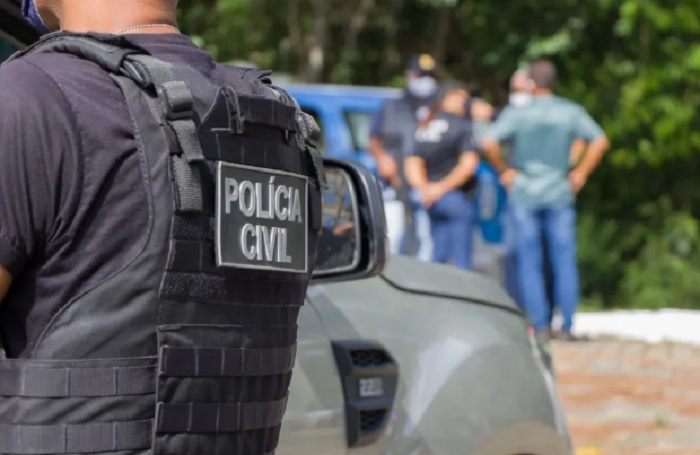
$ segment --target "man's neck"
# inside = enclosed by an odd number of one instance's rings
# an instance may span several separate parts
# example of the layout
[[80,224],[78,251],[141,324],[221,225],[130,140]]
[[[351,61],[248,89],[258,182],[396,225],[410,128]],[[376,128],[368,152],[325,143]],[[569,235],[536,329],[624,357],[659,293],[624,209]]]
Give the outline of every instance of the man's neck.
[[[133,28],[127,32],[134,33],[176,33],[175,29],[168,27],[177,25],[174,9],[174,2],[153,0],[148,1],[138,0],[63,0],[61,20],[61,28],[66,31],[79,32],[116,33],[130,27],[152,25],[146,28]],[[171,3],[173,7],[167,7]]]
[[539,88],[535,88],[533,91],[533,95],[536,96],[548,96],[553,95],[553,91],[551,89]]

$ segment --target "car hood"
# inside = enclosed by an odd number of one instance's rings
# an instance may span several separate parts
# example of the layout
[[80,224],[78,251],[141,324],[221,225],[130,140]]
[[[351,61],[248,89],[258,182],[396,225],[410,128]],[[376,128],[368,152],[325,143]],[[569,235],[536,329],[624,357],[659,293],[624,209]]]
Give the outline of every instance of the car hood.
[[381,278],[393,287],[409,292],[432,295],[460,300],[466,303],[474,303],[498,307],[508,311],[522,314],[513,300],[502,287],[494,280],[478,273],[461,270],[451,266],[422,262],[405,256],[393,255],[382,273]]

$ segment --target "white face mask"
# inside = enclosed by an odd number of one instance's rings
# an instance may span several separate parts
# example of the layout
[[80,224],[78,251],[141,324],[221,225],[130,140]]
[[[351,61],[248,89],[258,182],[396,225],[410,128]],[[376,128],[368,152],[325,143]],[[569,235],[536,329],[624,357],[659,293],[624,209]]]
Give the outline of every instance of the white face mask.
[[414,96],[418,98],[426,98],[434,94],[437,88],[437,81],[433,77],[427,76],[424,76],[415,78],[409,80],[407,86],[408,91]]
[[528,104],[532,99],[532,95],[528,93],[522,92],[514,92],[509,97],[509,103],[515,106],[522,106]]

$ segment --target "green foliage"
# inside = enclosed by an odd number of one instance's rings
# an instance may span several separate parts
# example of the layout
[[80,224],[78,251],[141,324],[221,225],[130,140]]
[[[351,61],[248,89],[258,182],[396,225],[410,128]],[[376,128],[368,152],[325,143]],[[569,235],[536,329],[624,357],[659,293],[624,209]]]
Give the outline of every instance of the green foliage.
[[684,308],[697,308],[700,301],[700,227],[697,220],[686,213],[673,211],[667,198],[652,209],[660,209],[658,213],[654,214],[654,218],[659,218],[660,229],[657,235],[650,236],[643,245],[637,259],[628,265],[620,290],[627,301],[636,307],[647,308],[677,307]]
[[311,81],[401,86],[403,64],[412,52],[431,52],[438,60],[444,77],[478,83],[484,97],[498,104],[506,100],[508,78],[521,63],[544,55],[555,61],[560,71],[559,93],[584,105],[606,130],[614,147],[579,199],[579,253],[583,290],[588,300],[607,306],[700,307],[700,192],[696,183],[700,170],[700,120],[696,114],[700,99],[700,0],[526,0],[504,3],[473,0],[180,0],[182,28],[220,60],[245,60]]

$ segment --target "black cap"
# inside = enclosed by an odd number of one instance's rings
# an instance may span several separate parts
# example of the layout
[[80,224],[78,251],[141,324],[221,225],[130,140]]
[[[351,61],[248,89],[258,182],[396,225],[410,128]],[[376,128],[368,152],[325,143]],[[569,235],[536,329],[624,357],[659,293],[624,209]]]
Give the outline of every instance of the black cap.
[[435,60],[431,55],[427,54],[416,54],[410,58],[406,67],[406,71],[415,72],[421,75],[428,75],[436,77],[436,64]]
[[460,82],[456,81],[447,81],[442,84],[441,89],[442,93],[447,93],[448,91],[459,90],[464,90],[468,92],[470,92],[470,90],[469,86]]
[[454,90],[465,90],[470,96],[474,96],[478,93],[479,89],[478,85],[473,83],[462,83],[458,81],[447,81],[447,82],[442,83],[440,93],[442,97],[448,92]]

